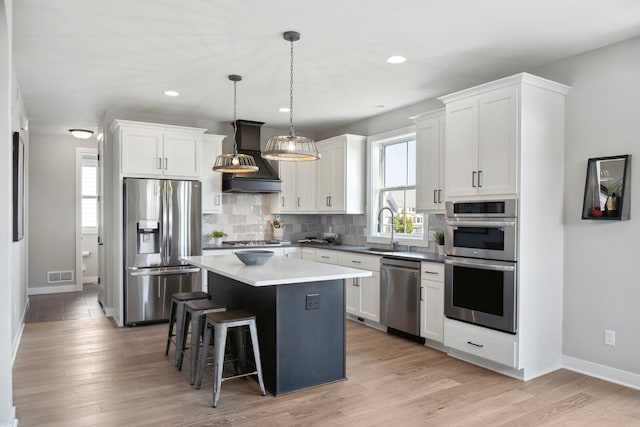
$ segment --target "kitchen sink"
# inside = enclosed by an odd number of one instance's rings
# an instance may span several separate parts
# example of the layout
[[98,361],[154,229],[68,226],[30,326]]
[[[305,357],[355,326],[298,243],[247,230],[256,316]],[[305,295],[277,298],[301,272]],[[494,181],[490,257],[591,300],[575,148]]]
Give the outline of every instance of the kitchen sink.
[[362,252],[372,253],[381,254],[387,254],[395,252],[390,250],[391,249],[372,248],[370,247],[366,247],[362,249]]

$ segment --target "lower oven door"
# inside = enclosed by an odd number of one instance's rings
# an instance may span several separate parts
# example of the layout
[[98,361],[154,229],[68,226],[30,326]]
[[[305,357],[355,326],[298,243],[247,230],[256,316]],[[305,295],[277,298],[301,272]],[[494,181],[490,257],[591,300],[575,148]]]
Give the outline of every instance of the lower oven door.
[[510,262],[464,258],[448,257],[445,261],[445,316],[454,319],[514,334],[517,332],[516,298],[516,263]]

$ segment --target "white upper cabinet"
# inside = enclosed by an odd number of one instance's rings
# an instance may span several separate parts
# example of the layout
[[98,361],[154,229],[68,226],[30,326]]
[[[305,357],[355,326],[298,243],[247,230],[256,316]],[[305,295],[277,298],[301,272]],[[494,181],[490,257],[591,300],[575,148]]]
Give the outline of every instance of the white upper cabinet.
[[200,158],[203,129],[139,122],[116,120],[112,125],[112,131],[120,144],[121,162],[121,174],[125,176],[154,177],[193,179],[200,179]]
[[312,161],[298,162],[293,162],[281,161],[279,164],[279,176],[282,181],[282,191],[280,194],[280,213],[311,213],[315,212],[315,184],[316,162]]
[[365,149],[366,137],[357,135],[346,134],[318,142],[318,148],[322,158],[316,162],[316,197],[315,208],[318,213],[364,214],[365,188]]
[[420,116],[416,118],[416,142],[417,166],[416,170],[417,176],[417,198],[416,205],[418,211],[429,211],[433,213],[443,212],[445,198],[444,187],[444,162],[445,140],[445,112],[443,108]]
[[516,195],[518,191],[518,153],[519,139],[517,135],[519,107],[518,99],[519,85],[512,85],[476,94],[472,92],[465,97],[456,97],[456,100],[450,101],[456,94],[441,98],[446,104],[446,120],[445,169],[446,194],[449,199],[464,196],[491,195]]
[[222,153],[222,142],[225,137],[224,135],[203,134],[200,181],[202,182],[201,192],[202,200],[202,213],[222,213],[222,193],[221,189],[222,177],[222,173],[213,171],[212,168],[215,163],[216,158]]

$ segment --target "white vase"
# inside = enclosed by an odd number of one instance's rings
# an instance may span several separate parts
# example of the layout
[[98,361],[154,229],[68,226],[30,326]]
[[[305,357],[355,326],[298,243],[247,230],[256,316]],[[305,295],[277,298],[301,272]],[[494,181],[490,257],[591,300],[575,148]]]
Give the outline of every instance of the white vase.
[[443,254],[444,256],[444,245],[437,245],[438,255],[442,256]]
[[222,237],[214,237],[214,244],[217,246],[221,246],[222,244]]

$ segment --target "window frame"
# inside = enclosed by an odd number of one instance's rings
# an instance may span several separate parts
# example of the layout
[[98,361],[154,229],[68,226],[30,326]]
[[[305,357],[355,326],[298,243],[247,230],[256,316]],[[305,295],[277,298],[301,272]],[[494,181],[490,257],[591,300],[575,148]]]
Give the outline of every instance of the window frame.
[[[100,198],[98,185],[99,187],[99,168],[97,150],[95,152],[91,151],[85,151],[80,154],[79,185],[78,191],[79,205],[79,217],[81,234],[85,235],[92,234],[98,234],[99,218],[99,206]],[[86,166],[94,166],[96,170],[96,183],[95,195],[84,195],[82,186],[83,180],[83,168]],[[95,218],[96,222],[96,226],[84,226],[82,221],[84,217],[83,210],[83,200],[95,200],[96,204],[96,213]]]
[[[416,129],[415,124],[407,127],[394,130],[374,135],[368,137],[367,151],[367,212],[368,216],[367,220],[368,228],[366,234],[366,239],[368,243],[388,244],[390,240],[390,234],[377,233],[377,217],[380,206],[381,189],[389,190],[389,188],[381,187],[380,180],[383,169],[381,151],[381,145],[397,143],[416,139]],[[420,246],[428,247],[428,215],[422,212],[423,218],[423,231],[422,236],[410,237],[406,234],[394,235],[394,240],[403,245]],[[416,192],[416,198],[419,190],[419,183],[416,176],[415,190]],[[407,186],[402,188],[413,188],[413,186]],[[393,189],[402,189],[399,187],[393,187]]]

